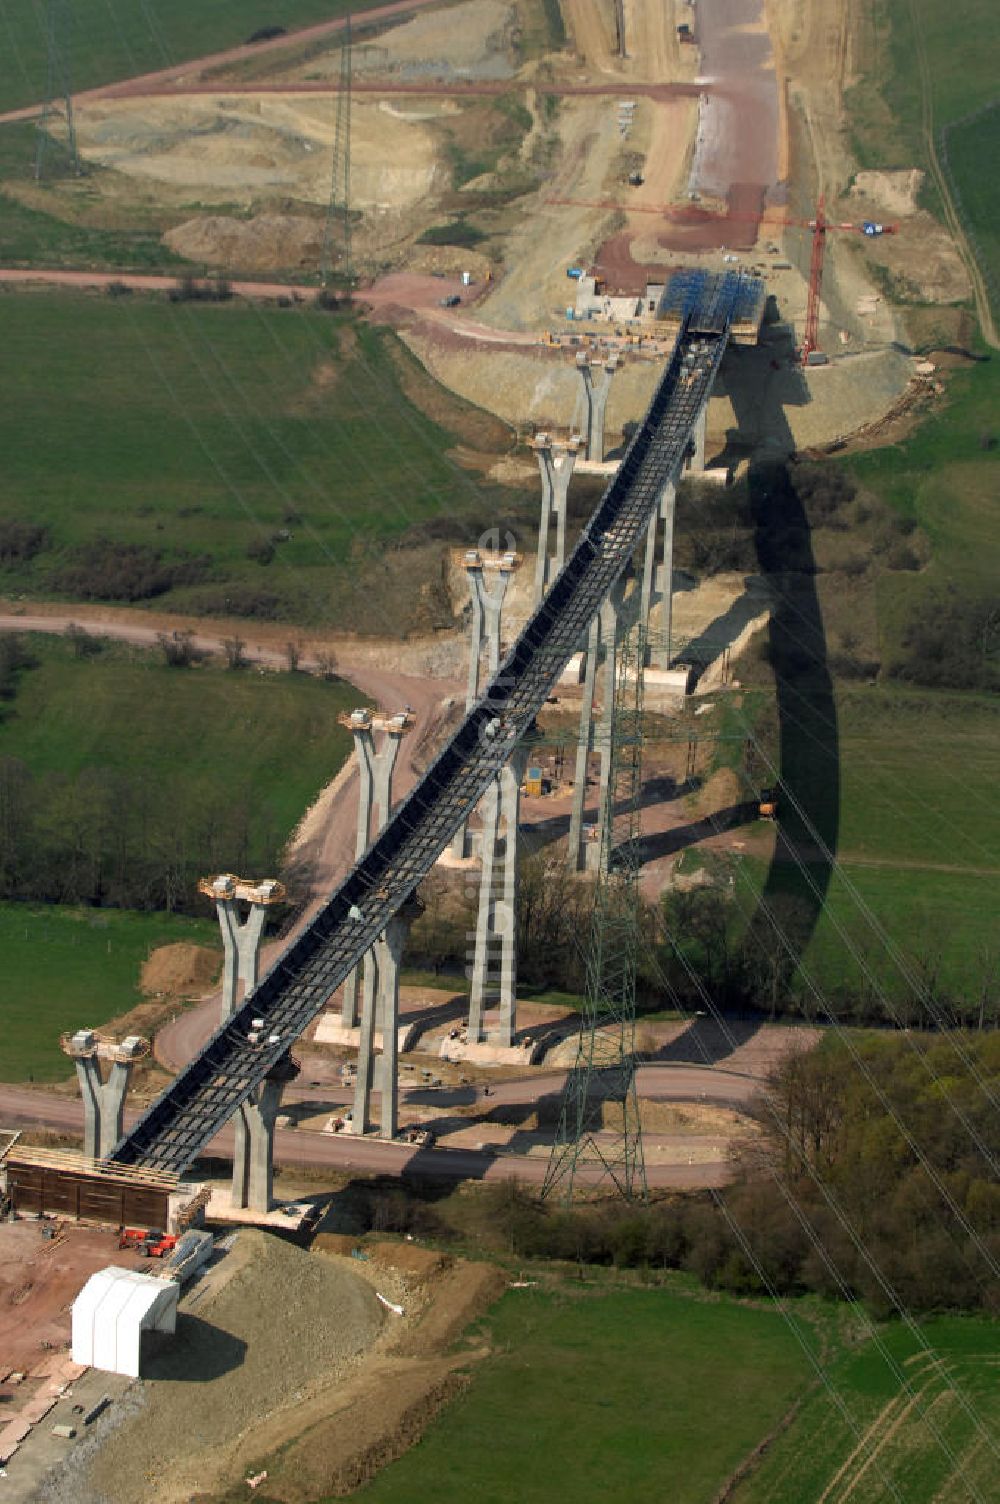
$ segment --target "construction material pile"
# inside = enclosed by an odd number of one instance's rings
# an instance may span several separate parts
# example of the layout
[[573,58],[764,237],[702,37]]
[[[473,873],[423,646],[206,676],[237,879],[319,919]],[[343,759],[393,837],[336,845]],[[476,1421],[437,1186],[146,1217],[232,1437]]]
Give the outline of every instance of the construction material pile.
[[211,1270],[180,1307],[176,1336],[145,1361],[139,1412],[116,1431],[95,1460],[90,1479],[94,1494],[122,1504],[148,1499],[150,1484],[157,1486],[159,1498],[189,1498],[224,1466],[227,1449],[265,1417],[331,1379],[376,1340],[385,1316],[370,1285],[336,1262],[312,1257],[302,1250],[258,1230],[244,1230],[222,1263]]

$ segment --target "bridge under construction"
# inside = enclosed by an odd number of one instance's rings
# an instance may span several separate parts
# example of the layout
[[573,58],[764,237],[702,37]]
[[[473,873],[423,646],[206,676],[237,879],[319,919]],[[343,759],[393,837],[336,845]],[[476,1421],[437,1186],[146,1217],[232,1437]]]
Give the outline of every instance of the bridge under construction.
[[737,310],[746,296],[745,279],[733,274],[722,292],[684,316],[675,347],[648,409],[618,469],[570,555],[502,663],[453,736],[307,927],[298,935],[248,997],[218,1028],[204,1047],[113,1148],[110,1163],[181,1174],[268,1078],[280,1072],[287,1052],[408,901],[453,836],[503,770],[657,516],[664,490],[676,485],[713,386]]

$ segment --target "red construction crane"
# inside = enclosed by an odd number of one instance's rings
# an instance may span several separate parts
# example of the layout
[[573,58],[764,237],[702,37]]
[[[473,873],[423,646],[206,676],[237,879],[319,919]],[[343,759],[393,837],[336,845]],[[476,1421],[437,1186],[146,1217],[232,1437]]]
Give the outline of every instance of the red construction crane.
[[829,222],[825,212],[825,197],[821,196],[814,219],[807,221],[784,217],[774,218],[765,212],[759,216],[732,214],[714,216],[693,206],[632,204],[602,200],[590,201],[554,197],[546,199],[545,203],[578,206],[633,213],[648,213],[667,218],[675,223],[704,225],[717,217],[720,223],[753,222],[767,228],[795,227],[809,229],[813,236],[804,337],[799,356],[804,363],[818,347],[818,331],[823,272],[827,232],[832,230],[859,233],[871,238],[897,232],[899,225],[875,221],[851,222]]

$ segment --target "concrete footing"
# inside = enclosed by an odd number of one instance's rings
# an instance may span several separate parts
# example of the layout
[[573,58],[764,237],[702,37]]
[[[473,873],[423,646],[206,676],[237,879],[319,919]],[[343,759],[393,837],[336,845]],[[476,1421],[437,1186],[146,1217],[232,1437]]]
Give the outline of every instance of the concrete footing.
[[[332,1013],[322,1017],[315,1027],[314,1039],[316,1043],[354,1049],[360,1048],[361,1026],[345,1027],[338,1015]],[[424,1026],[417,1022],[400,1023],[397,1032],[397,1051],[402,1055],[414,1048]],[[373,1047],[377,1052],[383,1049],[382,1030],[377,1027],[373,1033]]]
[[538,1063],[551,1043],[549,1039],[543,1038],[505,1046],[491,1041],[475,1043],[458,1039],[445,1038],[441,1042],[439,1052],[440,1058],[455,1063],[462,1062],[484,1066],[524,1066]]

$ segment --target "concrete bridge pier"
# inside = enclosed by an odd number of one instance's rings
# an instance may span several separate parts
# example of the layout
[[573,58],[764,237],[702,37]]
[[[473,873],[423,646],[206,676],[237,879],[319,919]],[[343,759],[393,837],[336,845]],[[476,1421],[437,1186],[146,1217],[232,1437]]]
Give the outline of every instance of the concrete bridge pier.
[[[373,964],[371,989],[366,985],[361,1018],[355,1093],[351,1128],[355,1135],[364,1135],[371,1130],[371,1101],[373,1088],[380,1093],[380,1136],[393,1139],[398,1131],[398,1044],[399,1022],[399,969],[410,924],[424,909],[417,899],[411,899],[390,921],[370,954]],[[376,1022],[381,1036],[381,1052],[376,1071]]]
[[606,409],[612,378],[618,367],[618,356],[609,356],[605,361],[592,363],[587,355],[581,351],[577,356],[577,370],[581,380],[585,421],[586,460],[601,463],[604,458],[604,433]]
[[[624,601],[624,585],[619,582],[592,622],[589,633],[569,830],[567,859],[570,870],[576,872],[590,867],[592,860],[589,853],[590,843],[583,841],[583,819],[587,796],[587,776],[590,752],[596,744],[601,751],[601,786],[603,791],[609,777],[610,755],[610,727],[613,714],[619,625]],[[594,727],[594,703],[599,659],[601,660],[602,708],[597,736]]]
[[[464,555],[463,561],[468,580],[472,607],[469,670],[467,679],[466,710],[471,710],[479,698],[483,647],[485,642],[489,678],[500,668],[502,608],[512,574],[520,561],[514,552],[485,557],[479,550],[469,550]],[[454,857],[463,858],[470,854],[468,823],[463,820],[452,839],[450,851]]]
[[[640,602],[640,619],[644,623],[647,635],[646,660],[649,665],[664,669],[668,668],[671,658],[674,525],[676,505],[676,480],[671,480],[664,487],[659,506],[650,522],[644,554]],[[661,630],[654,641],[650,628],[650,618],[653,596],[658,587],[661,600]],[[658,535],[662,523],[662,561],[657,579],[656,557]]]
[[[359,774],[359,801],[355,853],[355,861],[363,854],[372,838],[371,826],[374,809],[376,835],[384,829],[392,809],[392,779],[402,740],[411,723],[408,713],[403,712],[387,720],[375,717],[370,710],[361,707],[342,720],[351,731],[354,738]],[[344,982],[342,997],[342,1025],[354,1029],[358,1025],[362,970],[370,970],[367,956],[362,966],[355,967]],[[383,732],[381,745],[376,748],[375,731]]]
[[[91,1159],[108,1158],[123,1133],[124,1106],[134,1064],[149,1053],[149,1041],[137,1035],[128,1036],[119,1043],[107,1038],[99,1038],[92,1029],[81,1029],[72,1034],[62,1034],[60,1041],[62,1050],[74,1063],[84,1109],[84,1130],[83,1155]],[[108,1064],[107,1076],[102,1073],[102,1062]]]
[[702,408],[692,430],[689,452],[688,468],[692,474],[704,474],[706,455],[707,418],[707,399],[705,404]]
[[[539,466],[542,485],[542,500],[535,568],[533,600],[536,605],[541,601],[547,587],[564,566],[566,553],[566,526],[568,489],[579,452],[581,440],[572,439],[565,443],[553,441],[548,434],[539,433],[532,442]],[[550,552],[549,541],[550,524],[554,521],[556,534],[554,552]]]
[[485,1040],[484,1015],[491,997],[498,998],[499,1018],[496,1042],[505,1047],[512,1045],[515,1028],[517,969],[516,944],[516,915],[518,872],[518,835],[520,790],[527,762],[527,750],[517,746],[488,792],[483,804],[482,861],[476,929],[474,939],[467,1042],[480,1043]]
[[242,999],[253,991],[259,979],[259,960],[263,929],[266,917],[266,906],[251,904],[245,921],[240,921],[237,900],[228,898],[216,898],[216,908],[223,940],[224,957],[220,1022],[225,1022],[235,1011]]
[[107,1079],[102,1080],[98,1056],[94,1055],[74,1060],[84,1108],[84,1134],[83,1153],[85,1157],[95,1159],[107,1158],[122,1135],[124,1107],[132,1069],[131,1062],[112,1062]]
[[287,1054],[240,1107],[233,1118],[234,1142],[231,1205],[265,1215],[270,1210],[273,1200],[273,1155],[275,1122],[278,1115],[285,1086],[298,1075],[299,1067]]

